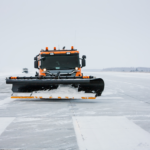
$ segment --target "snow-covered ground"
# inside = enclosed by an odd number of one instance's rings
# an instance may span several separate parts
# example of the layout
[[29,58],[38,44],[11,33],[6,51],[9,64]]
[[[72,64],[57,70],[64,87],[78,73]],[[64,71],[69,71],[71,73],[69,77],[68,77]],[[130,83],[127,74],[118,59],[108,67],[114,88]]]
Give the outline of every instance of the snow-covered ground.
[[[105,89],[103,95],[94,100],[86,99],[77,99],[67,100],[61,99],[57,100],[53,99],[49,100],[45,99],[44,100],[36,99],[10,99],[11,93],[11,85],[5,85],[5,77],[12,76],[12,75],[17,76],[34,75],[34,73],[28,74],[17,73],[5,74],[0,74],[0,149],[45,149],[56,150],[60,149],[77,150],[79,149],[84,150],[118,150],[122,149],[129,150],[150,150],[150,83],[150,73],[129,73],[107,72],[85,72],[84,75],[91,75],[103,78],[105,82]],[[59,91],[62,95],[67,90],[63,86],[64,90]],[[72,89],[68,88],[69,93],[73,93]]]

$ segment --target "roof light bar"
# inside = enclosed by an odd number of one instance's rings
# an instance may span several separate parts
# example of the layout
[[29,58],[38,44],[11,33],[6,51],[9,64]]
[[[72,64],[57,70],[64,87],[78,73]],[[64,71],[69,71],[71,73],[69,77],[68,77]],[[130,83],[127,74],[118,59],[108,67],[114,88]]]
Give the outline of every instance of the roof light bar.
[[10,77],[10,79],[17,79],[17,77]]

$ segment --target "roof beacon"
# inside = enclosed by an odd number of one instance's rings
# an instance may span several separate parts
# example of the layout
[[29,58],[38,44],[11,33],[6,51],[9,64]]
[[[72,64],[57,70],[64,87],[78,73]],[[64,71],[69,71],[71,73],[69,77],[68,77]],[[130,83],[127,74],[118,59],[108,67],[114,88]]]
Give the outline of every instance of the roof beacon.
[[48,51],[48,47],[46,47],[47,52]]
[[71,46],[71,50],[75,49],[74,48],[74,46]]

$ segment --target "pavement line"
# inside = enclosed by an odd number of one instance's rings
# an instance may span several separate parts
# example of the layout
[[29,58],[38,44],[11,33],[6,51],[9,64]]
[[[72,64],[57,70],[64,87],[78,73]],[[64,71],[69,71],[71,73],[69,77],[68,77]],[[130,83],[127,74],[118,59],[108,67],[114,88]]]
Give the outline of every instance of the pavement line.
[[10,124],[15,118],[16,117],[0,117],[0,136]]
[[75,118],[76,117],[71,118],[73,119],[73,124],[75,131],[78,145],[80,150],[86,150],[87,149],[85,144],[84,141],[83,137],[80,130],[78,123]]
[[84,117],[73,117],[73,122],[76,134],[78,145],[80,149],[81,150],[87,150],[85,149],[92,150],[102,150],[100,149],[110,150],[114,149],[115,150],[134,150],[132,149],[145,150],[150,149],[150,134],[146,131],[141,128],[125,117],[121,116],[93,116],[86,116]]

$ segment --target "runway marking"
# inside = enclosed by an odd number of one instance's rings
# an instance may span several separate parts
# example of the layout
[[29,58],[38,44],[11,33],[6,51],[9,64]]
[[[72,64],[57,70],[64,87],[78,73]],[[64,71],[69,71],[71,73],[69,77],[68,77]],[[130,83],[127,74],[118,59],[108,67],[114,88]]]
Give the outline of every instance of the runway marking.
[[114,117],[106,116],[98,116],[100,117],[92,116],[88,116],[86,117],[73,117],[73,121],[74,127],[76,134],[77,140],[80,150],[87,150],[85,149],[92,150],[113,150],[111,149],[118,150],[131,150],[135,149],[142,150],[146,150],[150,149],[150,134],[131,121],[124,117],[112,116]]
[[0,136],[2,134],[9,125],[11,122],[12,124],[12,121],[16,118],[14,117],[0,117]]

